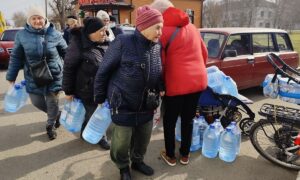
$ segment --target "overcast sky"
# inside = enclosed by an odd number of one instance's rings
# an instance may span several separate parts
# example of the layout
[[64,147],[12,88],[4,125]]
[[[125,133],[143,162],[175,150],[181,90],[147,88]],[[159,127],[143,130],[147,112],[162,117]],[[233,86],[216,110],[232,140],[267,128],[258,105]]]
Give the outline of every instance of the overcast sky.
[[45,8],[45,0],[0,0],[0,10],[4,15],[5,18],[9,20],[12,19],[13,14],[16,12],[23,11],[25,14],[26,12],[30,6],[35,5],[41,6],[44,10]]

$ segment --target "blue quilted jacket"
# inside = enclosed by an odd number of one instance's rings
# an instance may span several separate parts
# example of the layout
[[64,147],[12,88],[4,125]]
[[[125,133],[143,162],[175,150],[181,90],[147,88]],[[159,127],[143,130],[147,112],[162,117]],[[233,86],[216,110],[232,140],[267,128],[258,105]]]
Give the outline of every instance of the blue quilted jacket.
[[[62,90],[62,61],[61,57],[64,57],[66,51],[67,45],[61,34],[57,31],[55,29],[52,24],[48,25],[48,28],[37,30],[26,24],[24,29],[18,32],[16,36],[15,41],[14,48],[11,55],[8,70],[5,78],[9,81],[15,81],[19,71],[22,68],[24,68],[24,76],[26,80],[26,90],[30,93],[44,95],[50,92],[56,92]],[[31,73],[29,69],[29,65],[41,60],[43,56],[43,42],[45,38],[45,33],[47,37],[47,55],[48,65],[54,79],[54,81],[48,85],[43,87],[37,87],[32,77]]]
[[155,89],[157,93],[161,90],[161,69],[160,48],[159,44],[154,43],[146,39],[137,29],[134,34],[130,35],[121,34],[111,43],[105,54],[102,62],[99,67],[95,80],[94,89],[95,103],[103,103],[107,97],[107,99],[111,107],[112,121],[117,124],[123,126],[137,126],[152,120],[154,109],[147,109],[145,105],[146,100],[147,88]]

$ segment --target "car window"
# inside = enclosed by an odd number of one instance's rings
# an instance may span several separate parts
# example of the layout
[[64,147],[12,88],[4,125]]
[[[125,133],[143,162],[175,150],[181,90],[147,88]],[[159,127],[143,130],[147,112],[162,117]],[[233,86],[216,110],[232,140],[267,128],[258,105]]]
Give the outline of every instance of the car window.
[[281,34],[276,34],[276,39],[278,46],[279,51],[292,51],[291,44],[290,46],[288,35],[284,33],[279,33]]
[[232,50],[236,51],[237,55],[249,55],[250,53],[250,35],[248,34],[234,34],[236,35],[232,35],[229,37],[225,47],[225,50]]
[[1,39],[1,41],[14,41],[16,34],[18,31],[16,30],[7,30],[3,32]]
[[274,45],[271,34],[267,33],[263,34],[253,34],[253,53],[272,52],[275,51]]
[[207,47],[208,51],[208,56],[211,57],[217,57],[220,51],[221,45],[223,44],[225,37],[225,35],[216,33],[201,32],[202,39],[203,39]]

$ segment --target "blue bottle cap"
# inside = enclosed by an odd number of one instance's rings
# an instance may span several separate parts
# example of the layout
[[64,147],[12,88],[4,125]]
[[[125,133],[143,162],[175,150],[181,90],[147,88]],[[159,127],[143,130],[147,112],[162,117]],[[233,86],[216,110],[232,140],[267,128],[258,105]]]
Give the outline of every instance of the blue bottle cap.
[[26,84],[26,80],[22,80],[21,83],[21,85],[25,86]]
[[19,84],[15,84],[14,87],[16,89],[21,89],[21,85]]
[[109,109],[110,107],[108,101],[107,100],[103,103],[103,107],[105,107]]
[[212,129],[215,129],[215,126],[212,124],[211,124],[208,126]]
[[232,130],[230,127],[226,127],[226,131],[229,132],[233,131]]

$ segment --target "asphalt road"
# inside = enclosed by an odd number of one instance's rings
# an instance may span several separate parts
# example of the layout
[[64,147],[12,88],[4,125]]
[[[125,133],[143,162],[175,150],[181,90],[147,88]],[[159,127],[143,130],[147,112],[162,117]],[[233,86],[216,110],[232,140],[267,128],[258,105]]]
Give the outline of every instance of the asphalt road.
[[[1,69],[0,74],[0,180],[21,179],[53,180],[58,179],[93,179],[110,180],[119,179],[119,172],[110,159],[109,155],[109,151],[105,151],[96,145],[92,145],[85,142],[80,139],[78,134],[74,134],[67,132],[62,126],[58,130],[58,139],[49,142],[45,132],[46,115],[34,108],[29,101],[26,106],[18,112],[13,114],[4,112],[3,107],[3,101],[5,92],[8,88],[8,84],[5,80],[6,71]],[[160,123],[157,129],[153,131],[153,135],[144,161],[155,169],[155,173],[152,177],[147,177],[133,170],[132,175],[133,179],[153,179],[160,180],[164,179],[181,180],[185,179],[218,180],[295,180],[297,176],[297,172],[288,170],[277,166],[269,162],[259,155],[252,146],[248,138],[243,138],[241,146],[241,151],[235,162],[231,163],[226,163],[217,158],[215,159],[208,159],[202,156],[200,151],[191,154],[191,160],[189,165],[185,166],[178,164],[174,167],[167,166],[159,156],[159,153],[164,146],[162,127],[162,123]],[[255,112],[257,112],[261,104],[265,102],[285,104],[290,106],[294,106],[278,100],[271,100],[263,97],[261,89],[257,88],[253,88],[239,92],[252,100],[256,103],[248,106]],[[22,80],[22,72],[20,72],[17,80]]]

